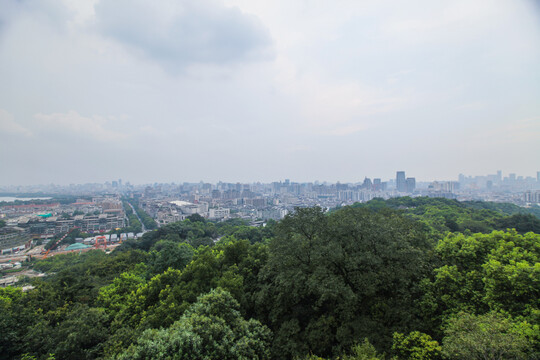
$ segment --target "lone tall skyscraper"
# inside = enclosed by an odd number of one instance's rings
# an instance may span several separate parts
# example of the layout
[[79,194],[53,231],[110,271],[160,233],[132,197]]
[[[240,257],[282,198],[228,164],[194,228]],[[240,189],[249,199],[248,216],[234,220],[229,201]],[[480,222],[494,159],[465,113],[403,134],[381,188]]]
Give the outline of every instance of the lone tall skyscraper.
[[406,190],[406,181],[405,172],[403,171],[398,171],[396,174],[396,187],[398,192],[405,192]]

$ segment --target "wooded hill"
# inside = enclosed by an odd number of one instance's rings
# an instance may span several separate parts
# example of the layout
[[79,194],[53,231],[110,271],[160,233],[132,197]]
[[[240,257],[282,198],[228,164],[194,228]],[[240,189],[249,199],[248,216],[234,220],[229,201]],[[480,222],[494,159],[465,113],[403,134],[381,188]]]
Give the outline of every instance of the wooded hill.
[[332,359],[535,359],[540,355],[540,250],[539,219],[518,209],[483,203],[461,203],[445,199],[401,198],[386,201],[378,200],[326,212],[319,208],[299,209],[279,222],[270,222],[263,228],[250,227],[240,220],[212,223],[198,216],[146,233],[141,240],[127,242],[109,255],[99,250],[58,256],[34,263],[33,267],[51,275],[33,281],[35,289],[24,293],[15,288],[0,289],[0,359]]

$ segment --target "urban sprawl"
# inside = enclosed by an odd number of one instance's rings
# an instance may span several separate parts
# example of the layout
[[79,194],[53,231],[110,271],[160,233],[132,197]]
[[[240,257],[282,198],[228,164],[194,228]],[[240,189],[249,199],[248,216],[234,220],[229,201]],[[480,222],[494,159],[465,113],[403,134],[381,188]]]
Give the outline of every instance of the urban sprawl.
[[[252,225],[260,225],[270,219],[279,220],[298,207],[318,206],[329,209],[379,198],[388,199],[393,197],[410,196],[442,197],[450,199],[507,202],[526,207],[540,204],[540,171],[533,177],[526,177],[509,174],[505,177],[500,170],[495,174],[475,177],[460,175],[457,181],[417,182],[414,177],[407,177],[404,171],[398,171],[395,178],[384,182],[381,178],[366,178],[359,183],[296,182],[288,180],[269,183],[181,183],[157,183],[149,185],[134,185],[117,180],[101,184],[68,185],[10,186],[0,188],[1,193],[18,195],[37,193],[46,194],[49,200],[27,201],[23,203],[3,202],[0,208],[0,218],[5,224],[0,230],[0,249],[2,254],[12,254],[29,247],[47,242],[74,229],[91,236],[76,239],[77,244],[95,245],[97,236],[109,243],[120,242],[125,239],[139,237],[147,230],[142,220],[140,232],[129,232],[130,214],[140,219],[139,211],[152,218],[158,227],[185,219],[194,214],[216,221],[233,218],[247,219]],[[73,196],[75,200],[67,203],[55,201],[56,195]]]

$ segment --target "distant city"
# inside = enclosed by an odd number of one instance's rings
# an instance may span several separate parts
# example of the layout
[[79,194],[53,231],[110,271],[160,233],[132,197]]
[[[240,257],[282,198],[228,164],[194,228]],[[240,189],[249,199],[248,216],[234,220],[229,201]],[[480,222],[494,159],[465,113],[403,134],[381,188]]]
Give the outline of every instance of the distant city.
[[[367,178],[357,183],[295,182],[289,179],[268,183],[237,183],[219,182],[214,184],[205,182],[191,183],[159,183],[140,185],[133,185],[120,179],[104,183],[61,186],[56,185],[8,186],[0,188],[0,208],[0,219],[4,225],[0,229],[0,250],[4,253],[11,253],[30,246],[39,241],[48,241],[75,228],[87,234],[107,235],[107,241],[115,242],[140,236],[147,230],[140,216],[151,218],[157,227],[184,220],[195,214],[208,219],[219,221],[234,218],[244,219],[253,225],[259,225],[267,221],[281,219],[298,207],[318,206],[329,209],[379,198],[386,199],[403,196],[420,197],[439,197],[448,199],[505,202],[527,207],[540,205],[540,170],[535,178],[509,174],[504,177],[502,171],[482,176],[468,176],[460,174],[457,181],[418,182],[403,171],[397,171],[395,179]],[[79,241],[91,243],[95,238],[90,237]],[[133,227],[133,221],[140,223],[139,227]]]

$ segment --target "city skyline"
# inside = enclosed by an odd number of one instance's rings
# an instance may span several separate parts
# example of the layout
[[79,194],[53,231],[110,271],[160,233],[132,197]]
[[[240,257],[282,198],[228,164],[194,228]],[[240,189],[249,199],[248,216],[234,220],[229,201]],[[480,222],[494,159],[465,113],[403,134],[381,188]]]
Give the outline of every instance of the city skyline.
[[[523,181],[531,181],[540,183],[540,171],[536,171],[534,175],[514,173],[509,173],[499,170],[485,174],[467,174],[459,173],[455,178],[447,179],[440,179],[436,178],[426,179],[419,179],[406,171],[400,170],[394,172],[394,176],[386,178],[382,176],[374,175],[360,177],[352,181],[347,181],[341,180],[331,181],[320,179],[313,179],[303,180],[287,178],[273,179],[267,181],[255,180],[251,181],[227,180],[222,179],[215,181],[211,181],[203,179],[195,180],[177,179],[173,181],[154,181],[143,183],[138,183],[125,178],[111,179],[110,177],[103,181],[89,181],[82,183],[43,183],[21,184],[0,184],[0,190],[9,188],[18,187],[23,188],[37,186],[48,186],[52,185],[61,187],[74,185],[79,186],[84,185],[101,184],[120,188],[123,186],[143,186],[157,184],[197,184],[201,183],[217,185],[221,183],[226,184],[270,184],[274,183],[321,184],[361,184],[367,181],[381,183],[390,183],[402,192],[407,188],[407,180],[410,180],[417,184],[428,184],[434,182],[473,182],[478,181],[485,182],[491,180],[502,183],[504,181],[518,182]],[[398,186],[400,174],[402,174],[404,183],[400,186]]]
[[532,176],[540,162],[540,5],[532,0],[470,2],[465,0],[436,3],[426,0],[398,3],[394,1],[335,2],[216,0],[113,1],[109,0],[27,2],[0,0],[0,184],[70,183],[103,182],[112,177],[128,178],[134,183],[185,181],[271,181],[288,177],[300,181],[361,181],[366,176],[392,178],[396,169],[405,169],[419,181],[456,179],[457,174],[489,173],[495,169]]

